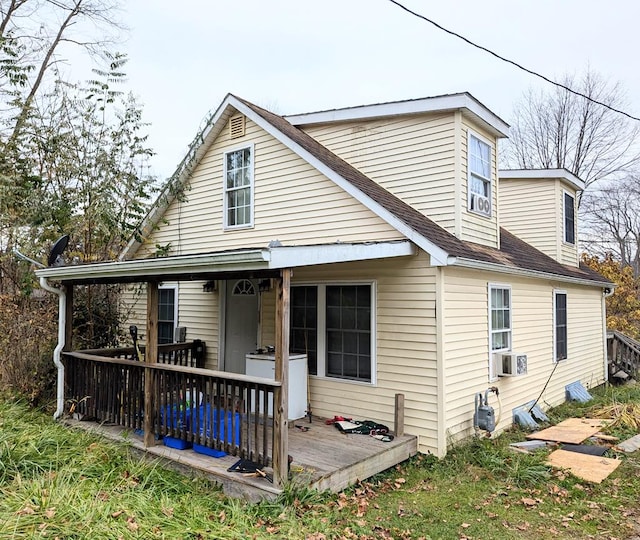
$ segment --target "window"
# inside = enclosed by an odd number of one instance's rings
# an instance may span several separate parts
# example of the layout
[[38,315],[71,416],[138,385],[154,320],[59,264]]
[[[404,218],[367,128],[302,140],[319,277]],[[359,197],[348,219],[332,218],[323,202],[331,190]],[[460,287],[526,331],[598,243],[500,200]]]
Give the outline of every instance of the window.
[[226,228],[231,228],[252,226],[253,222],[253,146],[225,153],[224,172],[224,224]]
[[319,376],[365,382],[373,382],[374,357],[372,344],[374,340],[373,323],[374,306],[373,295],[373,284],[325,284],[309,286],[292,286],[291,303],[290,343],[292,352],[307,353],[309,358],[309,372]]
[[491,352],[511,350],[511,290],[509,286],[494,285],[490,285],[490,334]]
[[554,291],[554,361],[559,361],[567,359],[567,296],[566,292],[560,291]]
[[317,342],[318,328],[317,324],[318,298],[318,289],[314,286],[295,286],[291,290],[290,346],[291,352],[307,354],[308,358],[308,364],[309,374],[318,375],[317,364]]
[[564,192],[564,239],[566,243],[575,244],[575,210],[574,197],[568,193]]
[[491,145],[470,133],[468,139],[468,209],[473,212],[486,216],[491,216]]
[[173,286],[165,286],[159,287],[158,312],[158,344],[174,343],[174,331],[177,320],[177,287]]

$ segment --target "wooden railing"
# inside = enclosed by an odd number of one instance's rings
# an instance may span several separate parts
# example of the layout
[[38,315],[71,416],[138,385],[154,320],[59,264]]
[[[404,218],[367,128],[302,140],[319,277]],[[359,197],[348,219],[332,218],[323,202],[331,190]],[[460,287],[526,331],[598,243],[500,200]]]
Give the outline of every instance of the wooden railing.
[[637,341],[617,331],[608,330],[607,333],[607,352],[610,377],[621,370],[630,376],[635,377],[640,369],[640,342]]
[[[161,363],[147,363],[119,357],[121,353],[109,355],[83,351],[62,353],[65,366],[65,389],[69,413],[76,413],[88,419],[114,424],[133,430],[144,430],[144,415],[151,414],[151,425],[156,438],[171,437],[184,443],[195,444],[251,460],[263,466],[272,465],[273,431],[268,414],[269,402],[273,403],[275,389],[281,384],[272,380],[199,368]],[[151,406],[145,408],[144,389],[147,376],[153,378]]]
[[[190,342],[166,344],[158,345],[158,362],[166,364],[203,368],[205,361],[205,355],[206,351],[204,342],[200,340],[195,340]],[[81,351],[85,353],[105,357],[126,359],[133,360],[143,360],[143,358],[136,358],[137,352],[133,347],[115,348],[93,349]],[[146,353],[146,349],[145,345],[140,345],[139,349],[142,356]]]

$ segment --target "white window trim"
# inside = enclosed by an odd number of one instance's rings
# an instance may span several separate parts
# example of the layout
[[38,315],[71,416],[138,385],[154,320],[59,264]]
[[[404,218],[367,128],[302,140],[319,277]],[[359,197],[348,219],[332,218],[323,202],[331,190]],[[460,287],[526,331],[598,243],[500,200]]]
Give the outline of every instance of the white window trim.
[[[493,215],[493,188],[494,184],[493,179],[493,167],[494,145],[491,141],[470,129],[468,129],[467,136],[467,157],[466,161],[467,171],[467,211],[475,215],[490,219]],[[471,138],[475,138],[489,146],[490,152],[490,178],[475,174],[472,174],[470,163],[471,145]],[[472,176],[475,176],[489,183],[489,194],[488,198],[490,207],[488,214],[475,210],[471,208],[471,200],[473,193],[471,190],[471,184]]]
[[[576,196],[572,193],[568,191],[563,189],[562,192],[562,241],[564,245],[571,246],[576,246],[577,242],[577,223],[576,214],[577,216],[576,207]],[[574,207],[574,212],[573,219],[574,229],[573,233],[574,241],[573,243],[567,241],[566,217],[566,207],[565,196],[568,195],[573,199]]]
[[[552,359],[554,364],[561,362],[565,362],[569,360],[568,333],[568,292],[564,289],[553,289],[553,307],[552,305],[553,312],[552,316],[553,326],[552,330],[553,348],[553,355]],[[567,357],[561,360],[557,360],[557,331],[556,318],[557,310],[556,305],[557,294],[563,294],[566,298],[567,322]]]
[[[377,382],[377,338],[376,334],[377,292],[377,281],[315,281],[311,282],[300,282],[292,283],[292,286],[316,286],[318,291],[317,300],[317,319],[318,323],[317,330],[318,339],[317,348],[317,374],[310,377],[341,383],[369,386],[376,386]],[[361,381],[328,376],[326,374],[326,286],[358,286],[360,285],[367,285],[371,287],[371,329],[370,333],[371,343],[371,381]]]
[[179,287],[178,283],[164,283],[158,286],[158,290],[174,290],[174,325],[172,333],[172,336],[175,336],[175,329],[179,324],[178,316],[179,312]]
[[[223,176],[222,180],[223,208],[223,230],[233,230],[253,228],[254,224],[254,213],[255,205],[254,190],[255,158],[254,143],[249,143],[238,146],[225,151],[223,155]],[[244,149],[249,149],[251,156],[250,181],[249,187],[251,200],[250,211],[250,219],[249,223],[238,225],[228,225],[227,179],[227,155]]]
[[[494,382],[499,379],[494,358],[494,354],[498,353],[511,351],[513,347],[513,295],[512,288],[510,284],[490,282],[487,286],[487,290],[488,325],[488,340],[489,362],[489,381]],[[492,350],[492,337],[493,333],[492,322],[492,303],[491,294],[493,289],[508,289],[510,302],[509,311],[509,347],[497,350]]]

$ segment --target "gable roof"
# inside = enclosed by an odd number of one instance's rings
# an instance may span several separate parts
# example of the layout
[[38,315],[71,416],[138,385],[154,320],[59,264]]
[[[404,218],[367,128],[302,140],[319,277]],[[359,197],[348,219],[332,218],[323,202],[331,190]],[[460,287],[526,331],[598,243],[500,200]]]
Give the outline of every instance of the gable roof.
[[[238,110],[286,146],[429,254],[433,265],[454,265],[522,273],[552,274],[560,278],[601,285],[610,283],[588,268],[576,268],[563,265],[502,229],[501,234],[501,250],[461,240],[408,204],[388,191],[284,118],[241,98],[228,94],[209,122],[201,137],[201,142],[193,148],[192,164],[197,164],[225,125],[229,117]],[[145,229],[156,224],[171,199],[165,198],[163,203],[157,203],[146,218]],[[173,182],[187,182],[191,167],[182,167]],[[121,260],[139,245],[136,240],[132,240],[122,254]]]

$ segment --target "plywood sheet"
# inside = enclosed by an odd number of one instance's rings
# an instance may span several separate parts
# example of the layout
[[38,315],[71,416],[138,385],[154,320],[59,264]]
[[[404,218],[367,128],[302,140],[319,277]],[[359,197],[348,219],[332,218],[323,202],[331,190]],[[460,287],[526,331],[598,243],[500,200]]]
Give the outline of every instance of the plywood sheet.
[[546,440],[551,441],[574,444],[579,444],[589,437],[600,431],[610,421],[598,419],[569,418],[552,427],[527,435],[528,439]]
[[547,463],[554,467],[569,470],[573,475],[589,482],[600,483],[612,473],[621,464],[620,460],[598,456],[595,456],[562,450],[556,450],[548,456]]

